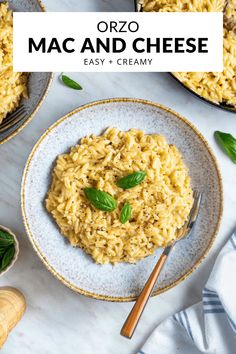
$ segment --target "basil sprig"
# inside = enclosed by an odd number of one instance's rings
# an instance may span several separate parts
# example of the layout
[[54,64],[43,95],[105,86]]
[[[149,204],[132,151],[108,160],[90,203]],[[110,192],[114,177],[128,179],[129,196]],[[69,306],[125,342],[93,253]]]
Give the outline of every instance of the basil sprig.
[[120,217],[120,221],[123,225],[124,224],[129,220],[130,220],[132,213],[132,207],[129,203],[125,203],[121,211]]
[[62,73],[61,75],[61,79],[66,86],[76,90],[81,90],[83,89],[80,84],[70,78]]
[[216,140],[222,149],[231,159],[235,164],[236,162],[236,139],[230,134],[218,131],[215,131],[214,135]]
[[7,232],[3,230],[0,230],[0,271],[1,271],[8,267],[8,266],[12,261],[13,257],[14,259],[15,252],[14,239],[12,235],[11,235]]
[[85,188],[84,191],[86,197],[94,207],[100,210],[110,212],[116,209],[117,207],[117,203],[115,199],[109,194],[106,192],[99,190],[95,188]]
[[127,189],[132,188],[140,184],[144,179],[146,175],[146,172],[144,171],[140,171],[133,173],[124,177],[123,177],[116,182],[117,186],[123,189]]
[[9,247],[4,254],[2,258],[1,266],[1,270],[3,270],[11,263],[13,258],[14,258],[15,250],[15,249],[14,245],[13,245]]

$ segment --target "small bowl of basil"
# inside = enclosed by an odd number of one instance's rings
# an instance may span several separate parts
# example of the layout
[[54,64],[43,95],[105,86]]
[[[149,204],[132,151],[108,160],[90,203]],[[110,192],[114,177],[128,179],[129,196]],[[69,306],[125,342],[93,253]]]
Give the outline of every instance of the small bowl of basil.
[[0,226],[0,276],[6,273],[14,264],[18,256],[19,250],[19,245],[17,240],[16,237],[12,231],[5,227],[1,225]]

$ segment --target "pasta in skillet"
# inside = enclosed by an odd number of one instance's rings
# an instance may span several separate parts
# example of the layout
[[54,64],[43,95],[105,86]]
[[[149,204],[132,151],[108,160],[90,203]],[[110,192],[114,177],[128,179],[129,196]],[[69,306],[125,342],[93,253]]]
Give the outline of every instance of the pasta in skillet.
[[175,76],[189,88],[201,96],[217,104],[221,103],[236,107],[236,0],[155,0],[141,0],[140,2],[144,11],[165,12],[189,12],[193,11],[198,12],[222,12],[224,9],[224,21],[225,25],[224,32],[224,68],[223,72],[188,72],[174,73]]
[[13,23],[12,12],[8,8],[8,3],[0,3],[0,124],[7,114],[15,110],[19,105],[21,97],[27,98],[27,74],[17,72],[13,72],[13,29]]

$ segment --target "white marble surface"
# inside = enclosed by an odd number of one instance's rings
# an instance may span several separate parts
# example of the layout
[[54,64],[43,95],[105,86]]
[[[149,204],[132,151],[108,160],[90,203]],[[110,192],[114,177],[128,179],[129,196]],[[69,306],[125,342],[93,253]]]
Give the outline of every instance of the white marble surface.
[[[134,354],[154,327],[167,316],[180,309],[194,303],[200,299],[201,290],[207,278],[217,253],[236,225],[235,209],[236,203],[236,167],[219,149],[214,142],[213,133],[216,129],[236,134],[236,115],[216,109],[201,102],[186,92],[167,74],[150,73],[116,74],[104,74],[99,73],[81,74],[70,74],[84,86],[83,92],[72,91],[61,85],[56,74],[49,94],[40,111],[34,119],[19,135],[0,147],[0,223],[9,227],[18,235],[20,244],[20,256],[14,268],[0,279],[0,285],[10,285],[21,289],[27,299],[27,310],[25,316],[13,331],[1,352],[5,354],[96,354]],[[78,106],[91,101],[109,97],[133,97],[149,99],[173,108],[194,123],[207,139],[218,157],[223,176],[225,199],[225,207],[221,228],[216,241],[208,257],[194,274],[175,288],[155,298],[151,299],[146,309],[141,322],[132,340],[128,341],[118,334],[121,326],[132,305],[131,303],[108,303],[87,298],[74,293],[64,286],[47,271],[33,250],[25,234],[20,211],[20,186],[24,165],[33,146],[42,133],[61,116]],[[133,0],[44,0],[49,11],[91,11],[132,11]]]

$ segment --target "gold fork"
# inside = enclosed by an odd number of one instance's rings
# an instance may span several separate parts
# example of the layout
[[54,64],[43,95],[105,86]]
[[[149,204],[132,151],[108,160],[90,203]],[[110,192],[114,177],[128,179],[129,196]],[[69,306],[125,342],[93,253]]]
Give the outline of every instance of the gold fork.
[[194,202],[192,208],[190,212],[189,217],[183,227],[179,230],[177,240],[174,244],[165,248],[143,289],[135,303],[120,332],[121,335],[130,339],[134,332],[141,316],[151,294],[155,284],[166,261],[170,253],[174,246],[179,240],[187,237],[190,233],[194,225],[197,218],[201,201],[201,193],[195,190],[193,194]]

